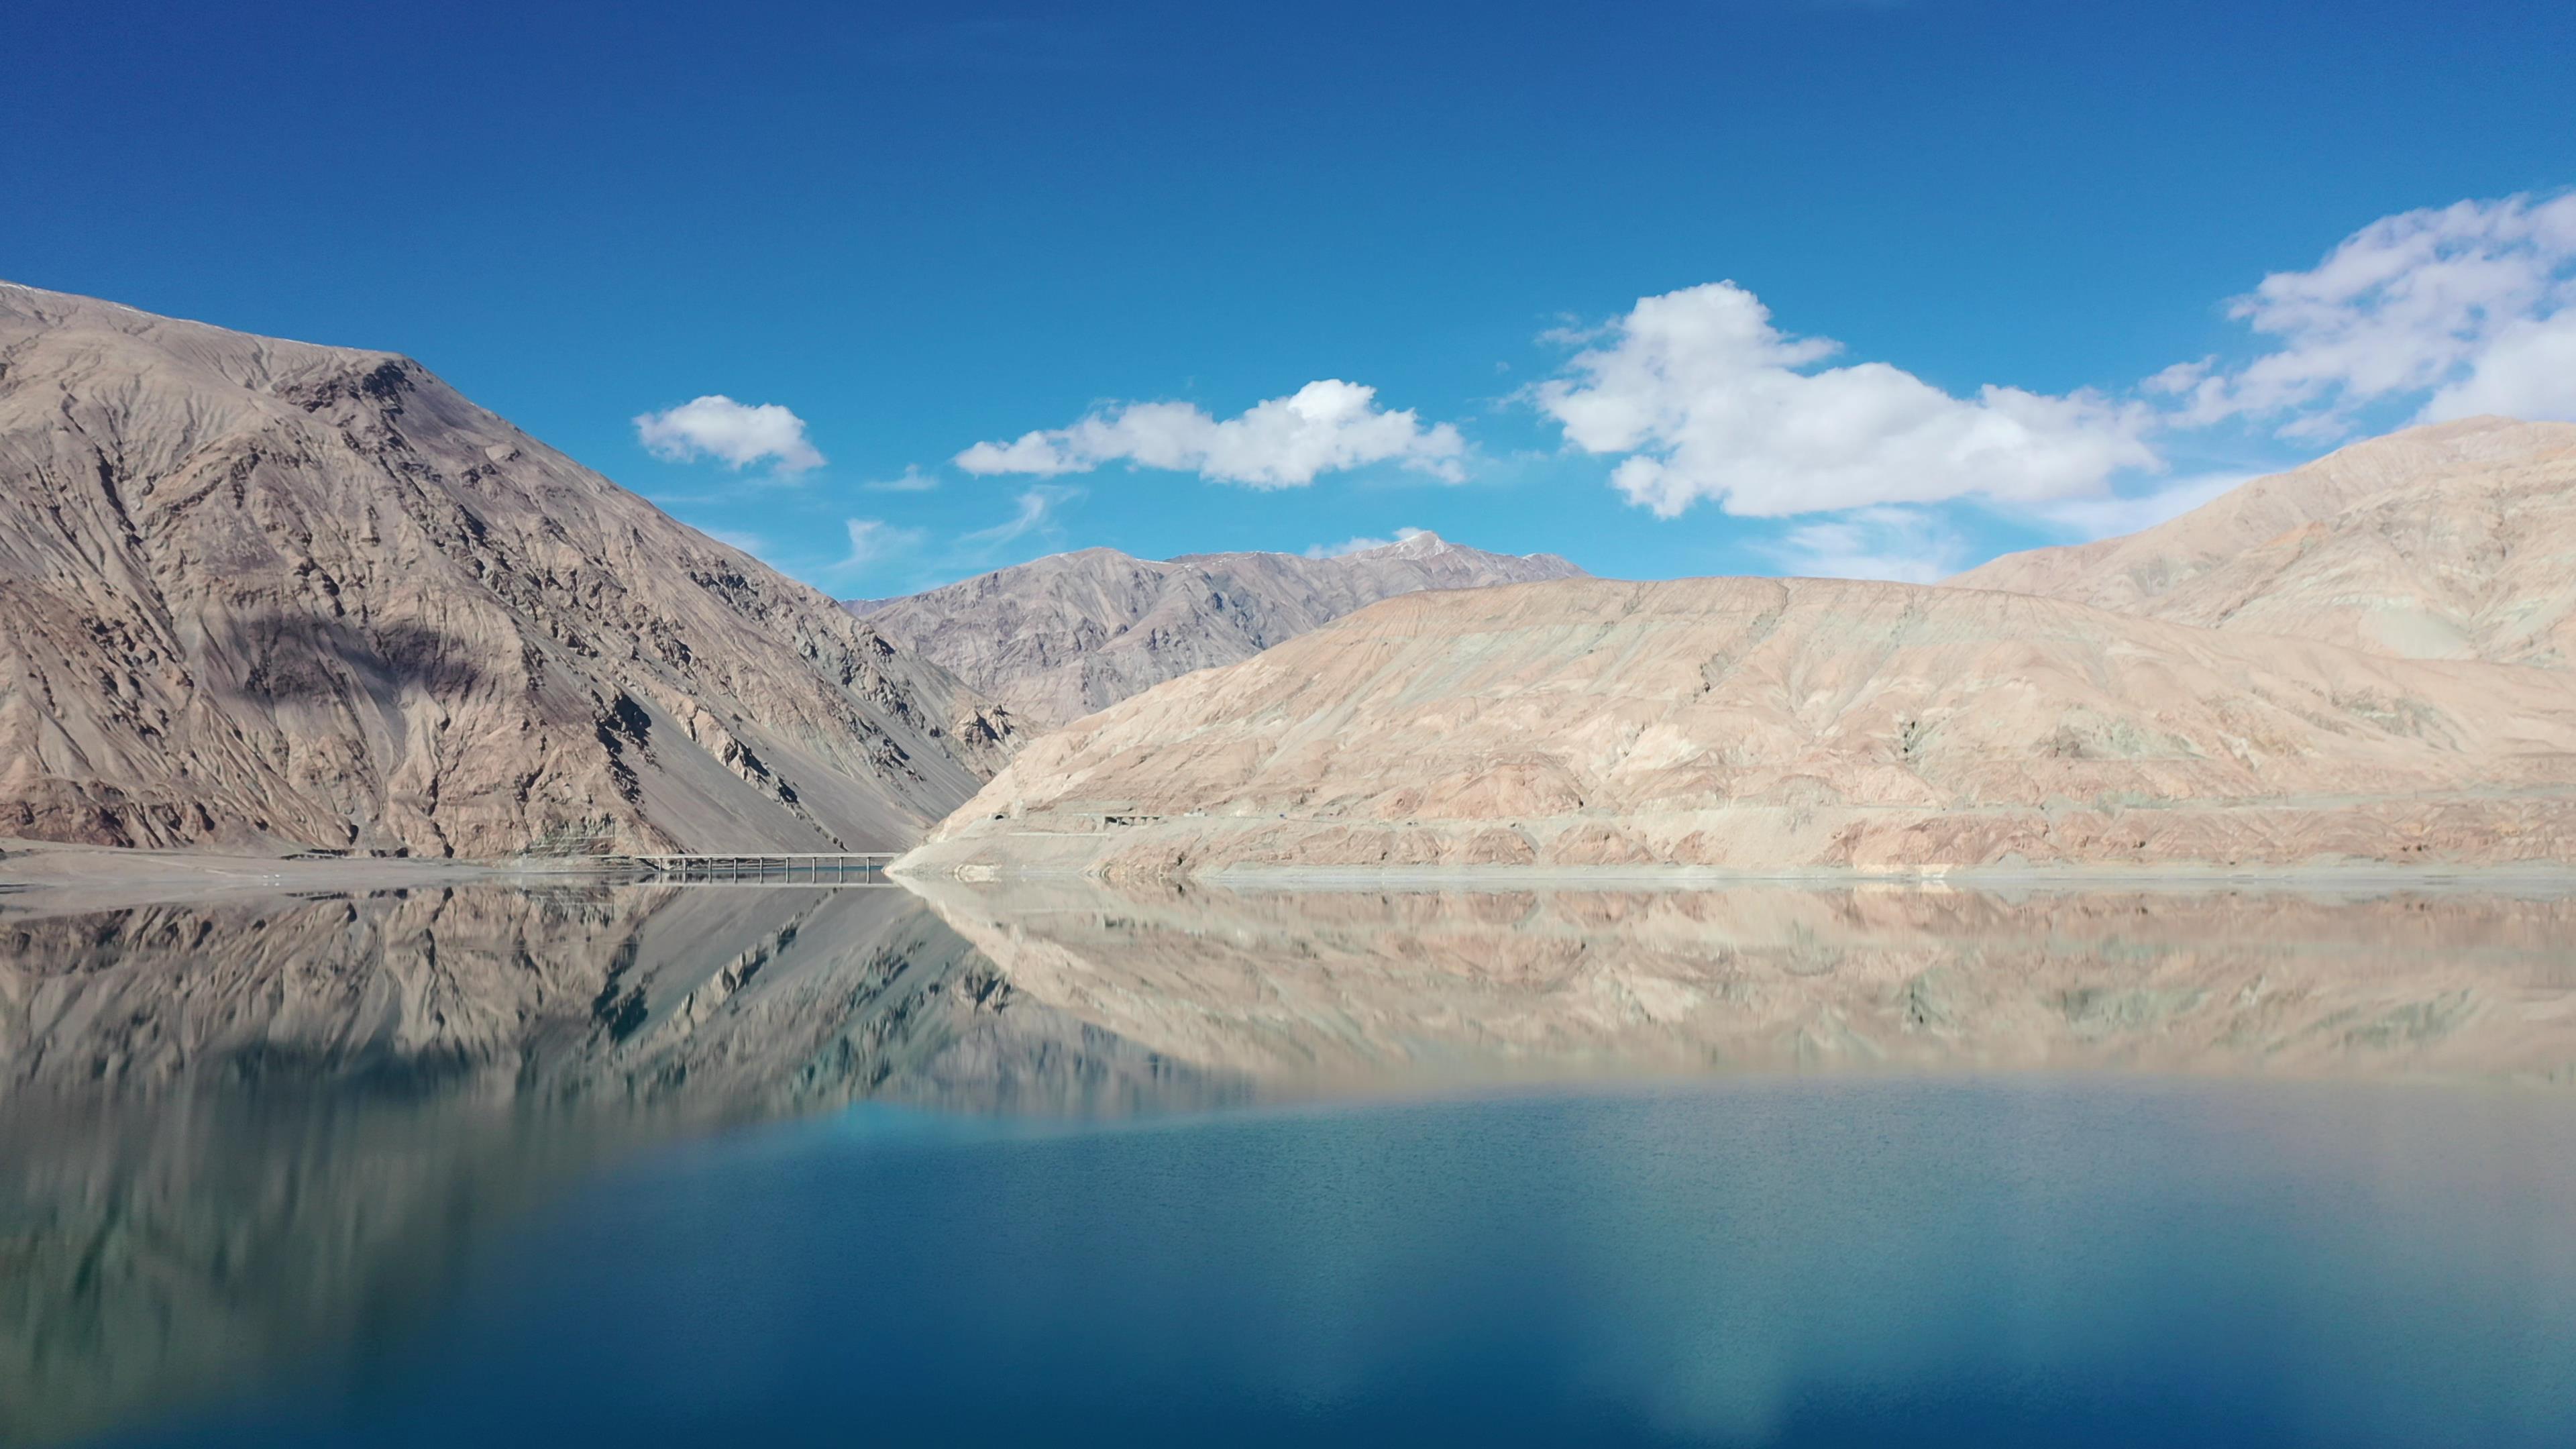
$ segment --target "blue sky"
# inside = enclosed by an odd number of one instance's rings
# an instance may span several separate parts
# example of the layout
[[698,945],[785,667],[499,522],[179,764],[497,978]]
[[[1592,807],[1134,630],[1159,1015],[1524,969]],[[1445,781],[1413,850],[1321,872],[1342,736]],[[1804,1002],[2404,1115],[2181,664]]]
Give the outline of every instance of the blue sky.
[[261,332],[409,352],[488,406],[685,518],[843,596],[897,593],[1062,548],[1305,550],[1422,526],[1486,548],[1559,551],[1603,575],[1816,571],[1931,577],[2008,548],[2111,531],[2364,432],[2480,408],[2576,417],[2576,8],[2563,4],[1838,3],[1756,0],[1594,7],[1490,1],[1471,5],[69,5],[14,11],[0,117],[0,276]]

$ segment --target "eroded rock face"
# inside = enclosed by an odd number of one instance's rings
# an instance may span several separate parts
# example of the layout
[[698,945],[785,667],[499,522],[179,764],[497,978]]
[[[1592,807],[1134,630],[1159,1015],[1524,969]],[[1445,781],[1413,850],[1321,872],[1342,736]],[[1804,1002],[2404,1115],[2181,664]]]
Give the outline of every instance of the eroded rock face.
[[1017,740],[1011,717],[815,592],[688,528],[469,402],[408,358],[250,336],[0,283],[0,674],[0,836],[155,846],[223,843],[492,857],[551,840],[618,848],[880,849],[908,843],[998,768]]
[[1582,571],[1554,554],[1504,555],[1467,548],[1421,532],[1394,544],[1327,559],[1258,552],[1187,555],[1167,561],[1144,560],[1104,548],[1052,556],[902,599],[849,601],[847,608],[1037,724],[1052,727],[1106,707],[1183,673],[1239,661],[1378,600],[1427,589],[1453,589],[1581,576]]
[[2296,471],[2252,482],[2156,528],[2096,543],[2008,555],[1948,581],[1951,585],[2039,594],[2187,624],[2289,635],[2402,657],[2474,659],[2564,667],[2576,662],[2576,423],[2530,423],[2487,417],[2414,429],[2347,448]]
[[897,869],[919,872],[1067,871],[1168,877],[1242,868],[1656,867],[1901,869],[2108,863],[2286,867],[2324,860],[2453,865],[2576,860],[2576,677],[2557,671],[2464,662],[2407,661],[2261,634],[2199,629],[2022,595],[1841,580],[1704,579],[1642,584],[1579,580],[1395,598],[1233,666],[1178,679],[1038,741]]

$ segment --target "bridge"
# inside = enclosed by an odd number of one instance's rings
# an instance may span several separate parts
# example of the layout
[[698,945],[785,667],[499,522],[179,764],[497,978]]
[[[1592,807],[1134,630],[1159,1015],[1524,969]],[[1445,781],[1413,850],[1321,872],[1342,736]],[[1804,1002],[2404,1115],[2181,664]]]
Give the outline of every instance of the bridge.
[[624,861],[655,876],[677,882],[758,884],[806,882],[825,883],[882,880],[884,868],[896,858],[898,852],[669,854],[623,857]]

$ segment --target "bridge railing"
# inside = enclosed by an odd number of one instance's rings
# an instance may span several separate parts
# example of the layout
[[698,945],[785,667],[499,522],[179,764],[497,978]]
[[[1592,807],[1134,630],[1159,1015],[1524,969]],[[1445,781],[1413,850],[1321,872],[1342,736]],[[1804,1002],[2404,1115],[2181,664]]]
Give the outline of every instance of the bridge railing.
[[677,881],[728,883],[795,880],[839,882],[879,878],[899,852],[728,852],[628,856],[619,858],[639,870],[661,878]]

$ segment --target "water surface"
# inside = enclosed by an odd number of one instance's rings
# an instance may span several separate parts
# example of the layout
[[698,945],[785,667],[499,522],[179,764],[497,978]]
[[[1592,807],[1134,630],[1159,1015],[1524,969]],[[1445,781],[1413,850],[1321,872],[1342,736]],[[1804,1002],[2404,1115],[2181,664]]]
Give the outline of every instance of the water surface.
[[2558,899],[1804,891],[1273,895],[658,889],[559,893],[449,892],[0,917],[0,1438],[125,1444],[1206,1442],[2568,1444],[2576,1431],[2576,923]]

